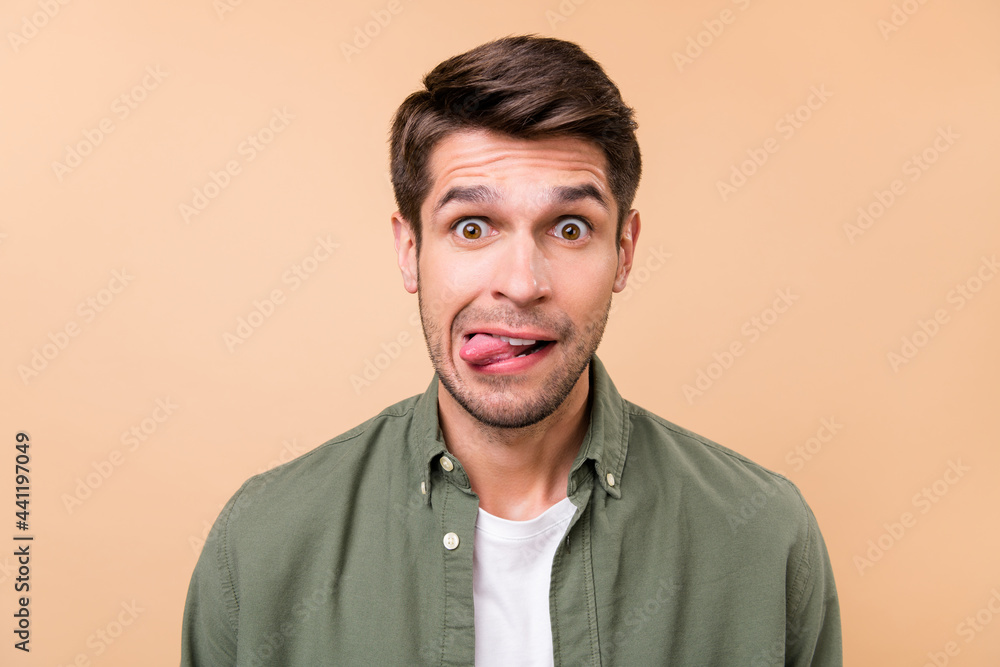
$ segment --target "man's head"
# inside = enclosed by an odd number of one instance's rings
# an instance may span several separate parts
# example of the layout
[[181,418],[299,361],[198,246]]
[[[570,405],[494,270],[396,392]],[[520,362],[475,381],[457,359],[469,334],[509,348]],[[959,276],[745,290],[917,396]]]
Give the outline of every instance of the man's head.
[[606,158],[609,184],[616,203],[618,236],[632,203],[641,175],[641,157],[636,135],[632,109],[625,104],[616,85],[608,78],[601,66],[574,43],[551,38],[518,35],[490,42],[442,62],[424,77],[424,89],[410,94],[398,109],[392,123],[390,146],[392,184],[400,214],[412,225],[418,253],[423,239],[420,209],[431,185],[427,165],[431,152],[441,139],[458,130],[482,129],[526,140],[564,135],[597,144]]
[[439,393],[439,400],[456,403],[482,424],[497,429],[525,428],[544,420],[565,404],[579,406],[589,390],[583,374],[603,335],[613,293],[624,290],[640,228],[638,213],[630,208],[640,170],[631,112],[598,65],[573,44],[550,39],[513,38],[489,44],[444,62],[427,77],[429,90],[409,96],[397,114],[393,134],[393,177],[400,209],[392,219],[399,264],[407,291],[418,293],[421,318],[432,363],[446,392]]

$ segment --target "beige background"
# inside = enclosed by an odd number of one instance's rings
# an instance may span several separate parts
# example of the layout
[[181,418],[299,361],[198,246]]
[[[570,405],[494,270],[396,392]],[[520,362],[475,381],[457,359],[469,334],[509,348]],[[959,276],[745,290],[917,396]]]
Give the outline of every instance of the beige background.
[[[477,3],[413,0],[335,3],[187,0],[172,3],[10,0],[0,13],[0,265],[3,326],[0,521],[0,663],[29,665],[176,665],[184,594],[203,537],[223,504],[247,477],[318,445],[401,399],[424,390],[432,372],[416,319],[417,299],[403,290],[392,248],[386,138],[390,114],[426,71],[444,58],[500,35],[533,32],[576,40],[606,67],[638,114],[645,169],[636,204],[644,223],[629,291],[619,295],[599,354],[626,398],[788,475],[804,492],[824,529],[840,591],[847,665],[908,664],[994,665],[1000,657],[1000,609],[998,448],[1000,284],[988,262],[1000,252],[996,157],[1000,148],[1000,7],[993,0],[797,2],[769,0],[652,3],[566,0]],[[20,429],[32,435],[31,654],[13,650],[13,438]],[[283,299],[244,342],[226,340],[275,289]],[[725,198],[718,188],[749,155],[768,159]],[[213,179],[225,183],[196,215],[182,212]],[[866,229],[852,228],[861,206],[879,212],[877,194],[890,205]],[[783,314],[768,311],[781,289],[796,298]],[[724,352],[738,341],[743,353],[729,360]],[[249,134],[271,143],[250,150]],[[232,160],[238,174],[218,176]]]

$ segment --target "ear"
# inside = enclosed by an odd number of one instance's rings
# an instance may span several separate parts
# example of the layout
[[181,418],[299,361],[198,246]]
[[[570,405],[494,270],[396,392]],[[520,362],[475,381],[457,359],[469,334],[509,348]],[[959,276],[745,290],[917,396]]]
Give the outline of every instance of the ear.
[[411,294],[417,292],[417,261],[416,244],[411,225],[397,210],[391,217],[395,247],[397,255],[397,262],[402,274],[405,289]]
[[622,230],[618,262],[618,268],[613,288],[613,292],[621,292],[626,287],[627,279],[632,267],[636,246],[640,232],[641,224],[639,213],[636,209],[632,209],[627,215]]

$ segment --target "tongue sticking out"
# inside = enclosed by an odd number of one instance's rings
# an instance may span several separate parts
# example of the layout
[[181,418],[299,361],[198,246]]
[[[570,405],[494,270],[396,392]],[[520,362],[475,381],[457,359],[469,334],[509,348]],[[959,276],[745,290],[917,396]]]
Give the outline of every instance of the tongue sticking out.
[[512,345],[498,337],[487,334],[474,334],[463,346],[460,351],[460,358],[474,365],[484,365],[493,363],[518,356],[526,351],[538,348],[544,344],[540,341],[530,345]]

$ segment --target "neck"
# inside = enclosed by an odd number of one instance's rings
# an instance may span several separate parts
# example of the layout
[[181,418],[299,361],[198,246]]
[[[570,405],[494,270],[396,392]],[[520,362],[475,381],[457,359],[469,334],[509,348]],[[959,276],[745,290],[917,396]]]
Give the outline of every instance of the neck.
[[439,417],[444,438],[449,450],[460,461],[480,502],[480,508],[496,516],[511,520],[527,520],[535,517],[566,497],[569,474],[589,425],[589,366],[559,408],[540,422],[524,428],[506,429],[487,426],[465,411],[439,383]]

